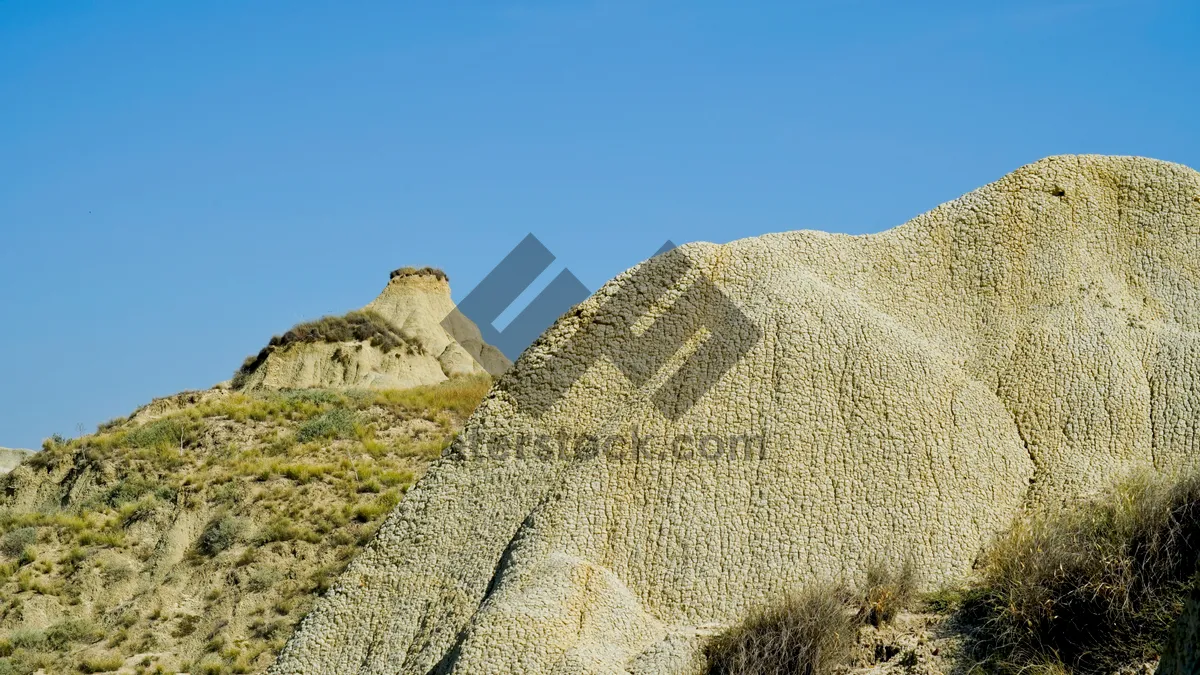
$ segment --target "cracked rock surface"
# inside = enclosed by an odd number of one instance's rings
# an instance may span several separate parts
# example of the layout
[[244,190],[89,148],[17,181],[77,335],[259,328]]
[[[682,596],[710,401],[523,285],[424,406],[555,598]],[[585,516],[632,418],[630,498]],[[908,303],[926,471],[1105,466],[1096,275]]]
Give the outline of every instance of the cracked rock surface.
[[1200,401],[1200,174],[1185,167],[1138,157],[1067,156],[1044,159],[884,233],[859,237],[800,230],[720,244],[691,243],[619,275],[551,327],[497,383],[462,435],[406,498],[294,635],[271,671],[276,674],[495,673],[669,673],[701,671],[704,637],[739,618],[747,608],[814,579],[855,577],[872,555],[913,555],[931,586],[963,578],[985,542],[1025,504],[1045,504],[1097,488],[1130,469],[1174,466],[1195,454]]

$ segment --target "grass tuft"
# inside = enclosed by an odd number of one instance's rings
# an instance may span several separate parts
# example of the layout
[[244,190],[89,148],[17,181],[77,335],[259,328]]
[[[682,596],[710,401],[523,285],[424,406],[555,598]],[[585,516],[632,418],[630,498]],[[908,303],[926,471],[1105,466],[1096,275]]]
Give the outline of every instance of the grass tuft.
[[890,623],[900,612],[908,608],[917,597],[920,580],[916,566],[910,558],[897,568],[881,559],[872,560],[866,567],[866,582],[861,591],[859,616],[860,620],[877,627]]
[[20,557],[26,549],[34,545],[38,538],[38,528],[31,526],[27,526],[14,529],[4,534],[0,539],[0,552],[9,557],[14,558]]
[[223,515],[210,520],[202,532],[197,542],[197,549],[202,553],[211,557],[216,555],[229,548],[237,539],[243,529],[242,523],[237,519],[227,515]]
[[1049,509],[1023,517],[997,539],[983,560],[982,581],[970,590],[959,611],[967,624],[975,627],[971,652],[979,662],[996,670],[1010,672],[1061,666],[1078,673],[1112,672],[1126,666],[1151,660],[1158,654],[1182,605],[1200,559],[1200,473],[1173,478],[1148,475],[1134,477],[1099,495],[1068,508]]
[[856,639],[857,623],[852,613],[847,610],[844,590],[834,585],[810,586],[786,597],[775,604],[754,610],[745,620],[713,641],[708,647],[709,675],[825,675],[847,659]]

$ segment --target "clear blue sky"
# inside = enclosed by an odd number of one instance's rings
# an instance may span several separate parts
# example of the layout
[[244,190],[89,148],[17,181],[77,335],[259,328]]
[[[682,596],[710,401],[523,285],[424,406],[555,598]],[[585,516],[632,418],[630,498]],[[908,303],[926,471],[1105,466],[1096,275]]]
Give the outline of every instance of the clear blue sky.
[[1081,152],[1139,154],[1200,166],[1200,6],[1194,2],[657,2],[94,2],[0,1],[0,445],[33,447],[52,432],[73,435],[158,396],[220,382],[270,337],[298,321],[362,306],[381,289],[394,266],[429,263],[447,269],[459,299],[529,231],[560,257],[545,279],[567,265],[590,289],[653,252],[667,239],[722,241],[773,231],[812,228],[858,233],[883,230],[1044,155]]

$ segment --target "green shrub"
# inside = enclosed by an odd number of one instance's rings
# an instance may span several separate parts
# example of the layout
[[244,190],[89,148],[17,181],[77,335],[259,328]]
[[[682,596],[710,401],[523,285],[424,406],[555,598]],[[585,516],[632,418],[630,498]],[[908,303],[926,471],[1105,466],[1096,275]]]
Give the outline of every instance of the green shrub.
[[873,560],[867,566],[865,583],[860,592],[860,602],[859,619],[877,627],[891,622],[899,612],[908,608],[916,598],[919,584],[919,580],[916,567],[910,558],[897,568],[880,559]]
[[62,651],[74,644],[81,643],[92,643],[98,641],[104,636],[104,632],[94,623],[85,619],[68,619],[52,625],[45,630],[45,646],[54,651]]
[[243,530],[242,521],[227,515],[223,515],[214,518],[208,522],[197,541],[197,549],[202,553],[209,556],[215,556],[233,545]]
[[126,443],[134,448],[175,447],[181,447],[185,431],[183,427],[175,419],[161,419],[136,428],[128,432],[125,436]]
[[296,439],[301,442],[307,442],[318,439],[341,438],[352,438],[355,433],[355,420],[354,413],[344,408],[335,408],[309,420],[300,426],[296,432]]
[[8,639],[12,648],[39,651],[47,648],[47,640],[45,631],[34,629],[17,629],[11,633]]
[[54,432],[50,437],[43,440],[42,447],[42,451],[51,451],[59,448],[63,448],[69,445],[71,439],[67,438],[60,434]]
[[[176,489],[144,478],[140,476],[135,476],[123,480],[109,489],[103,494],[102,502],[110,507],[119,508],[125,504],[137,502],[145,496],[149,496],[166,501],[174,501],[177,494]],[[177,434],[175,438],[177,443],[179,438]]]
[[247,581],[247,589],[252,592],[260,592],[270,589],[283,580],[285,574],[273,567],[261,567],[252,572]]
[[22,555],[25,549],[36,543],[38,538],[38,527],[27,526],[29,527],[20,527],[6,533],[0,538],[0,551],[10,557],[15,558]]
[[857,623],[848,609],[844,592],[836,586],[824,585],[809,587],[784,597],[781,602],[752,611],[744,621],[716,638],[708,647],[709,675],[825,675],[847,659],[856,639]]
[[999,670],[1013,671],[1059,663],[1078,673],[1112,672],[1130,664],[1143,663],[1157,655],[1180,609],[1200,558],[1200,473],[1172,480],[1161,476],[1139,476],[1069,508],[1049,509],[1023,517],[995,541],[983,561],[981,582],[970,591],[960,610],[964,623],[974,627],[972,651],[976,659]]

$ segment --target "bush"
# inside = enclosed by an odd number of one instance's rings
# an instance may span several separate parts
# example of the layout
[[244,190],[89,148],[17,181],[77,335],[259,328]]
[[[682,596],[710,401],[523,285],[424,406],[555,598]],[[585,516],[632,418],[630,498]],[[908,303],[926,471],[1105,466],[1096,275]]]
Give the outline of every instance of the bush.
[[317,544],[321,539],[315,532],[308,528],[298,525],[289,518],[281,516],[273,519],[257,534],[256,541],[261,544],[265,544],[280,541],[287,541],[298,540]]
[[977,659],[998,669],[1012,671],[1058,663],[1079,673],[1113,672],[1126,665],[1148,661],[1158,654],[1181,607],[1200,555],[1200,473],[1174,480],[1150,476],[1135,477],[1073,508],[1048,510],[1022,518],[998,538],[983,560],[982,581],[967,594],[959,613],[974,628],[972,651]]
[[240,521],[230,516],[218,516],[210,521],[203,530],[197,542],[197,549],[202,553],[211,557],[216,555],[232,546],[243,529]]
[[272,588],[284,579],[284,574],[279,570],[273,567],[262,567],[251,573],[247,580],[247,589],[252,592],[260,592],[268,590]]
[[708,647],[709,675],[824,675],[846,660],[856,639],[857,623],[848,609],[843,590],[834,586],[825,585],[809,587],[787,596],[779,603],[752,611],[745,620],[713,641]]
[[115,654],[85,657],[80,661],[79,669],[85,673],[99,673],[115,671],[119,669],[123,665],[124,661],[119,655]]
[[911,559],[907,559],[898,569],[879,559],[869,562],[866,571],[866,582],[860,593],[859,619],[877,627],[889,623],[902,611],[908,608],[916,598],[919,584],[919,579],[916,568]]
[[[151,481],[139,476],[135,476],[121,481],[103,494],[102,501],[110,507],[119,508],[126,504],[133,503],[148,495],[166,501],[174,501],[178,492],[174,488]],[[175,434],[175,441],[177,444],[179,435]]]
[[0,551],[9,557],[14,558],[21,556],[26,549],[36,543],[38,538],[38,528],[30,526],[28,527],[20,527],[4,534],[0,539]]
[[104,635],[103,631],[90,621],[83,619],[68,619],[50,626],[45,632],[45,645],[54,651],[62,651],[73,644],[80,643],[91,643],[100,640]]
[[339,438],[352,438],[355,434],[355,418],[352,412],[344,408],[335,408],[309,420],[300,426],[296,432],[296,439],[301,442],[307,442],[318,439]]
[[138,448],[171,447],[181,447],[185,431],[179,423],[172,419],[160,419],[131,430],[125,437],[126,443],[132,447]]
[[51,451],[58,448],[65,447],[70,444],[70,439],[58,433],[54,433],[48,438],[43,440],[42,447],[42,451]]

